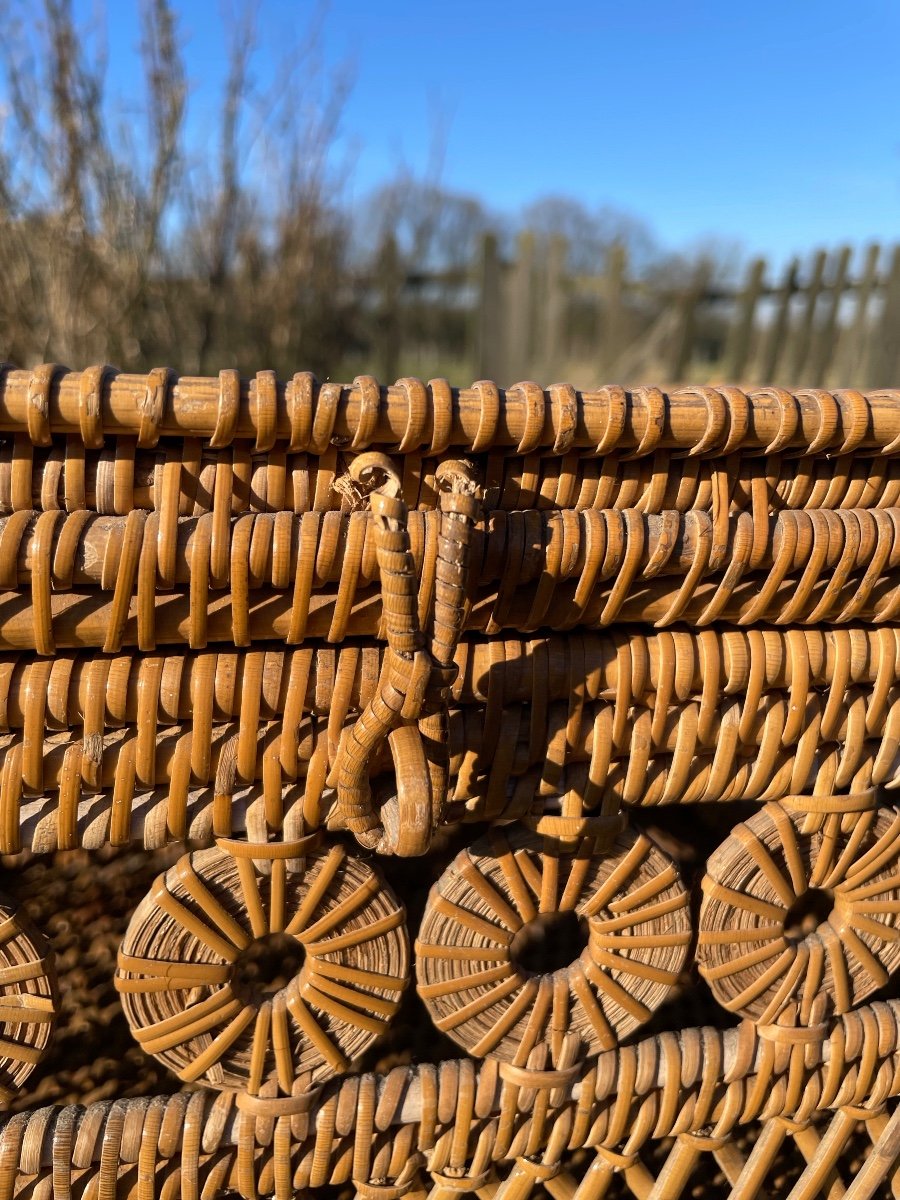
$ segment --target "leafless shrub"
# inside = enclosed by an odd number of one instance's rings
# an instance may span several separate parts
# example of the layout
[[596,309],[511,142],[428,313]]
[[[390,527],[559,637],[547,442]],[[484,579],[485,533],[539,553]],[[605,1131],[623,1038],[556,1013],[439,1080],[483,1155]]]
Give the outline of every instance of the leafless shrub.
[[258,89],[250,76],[256,26],[249,5],[232,22],[230,55],[215,154],[189,145],[186,124],[188,80],[176,15],[169,0],[141,0],[142,134],[130,135],[131,121],[116,120],[117,97],[108,95],[102,38],[76,21],[70,0],[40,0],[38,16],[20,0],[7,0],[2,10],[6,35],[0,45],[0,70],[6,102],[0,139],[0,257],[5,267],[0,300],[0,328],[6,356],[16,361],[112,361],[125,368],[172,360],[182,370],[205,371],[226,365],[292,367],[299,361],[324,368],[351,339],[352,298],[343,284],[348,239],[345,215],[334,199],[330,159],[347,80],[316,80],[318,40],[314,23],[298,44],[287,47],[266,89]]

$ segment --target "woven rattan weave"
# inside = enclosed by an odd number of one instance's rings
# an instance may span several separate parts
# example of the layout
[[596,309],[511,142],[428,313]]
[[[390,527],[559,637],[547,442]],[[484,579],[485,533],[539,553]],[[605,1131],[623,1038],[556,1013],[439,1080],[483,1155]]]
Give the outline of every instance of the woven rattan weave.
[[[201,378],[45,367],[0,370],[0,854],[6,855],[0,923],[0,1188],[0,1197],[294,1196],[326,1185],[364,1200],[491,1200],[790,1196],[790,1200],[900,1195],[900,817],[890,794],[900,783],[900,392],[695,388],[450,387],[444,380],[318,382],[312,375]],[[187,1090],[27,1108],[29,1093],[80,983],[16,899],[18,867],[64,850],[101,860],[130,845],[144,862],[165,853],[156,882],[131,904],[107,983],[147,1066]]]

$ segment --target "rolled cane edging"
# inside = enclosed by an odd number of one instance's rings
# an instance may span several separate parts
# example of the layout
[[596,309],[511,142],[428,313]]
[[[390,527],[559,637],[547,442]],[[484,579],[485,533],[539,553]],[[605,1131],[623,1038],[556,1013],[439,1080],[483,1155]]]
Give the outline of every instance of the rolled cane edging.
[[43,1057],[49,1046],[58,1009],[57,979],[52,951],[43,936],[22,911],[7,898],[0,896],[0,1101],[5,1101],[22,1085]]
[[[616,1046],[618,1040],[646,1021],[670,993],[686,961],[691,934],[689,898],[675,866],[646,835],[626,828],[619,834],[609,854],[596,855],[593,839],[586,839],[575,853],[560,852],[553,842],[523,828],[495,831],[458,855],[431,891],[416,947],[418,991],[438,1027],[475,1056],[490,1056],[523,1067],[535,1046],[547,1042],[554,1057],[567,1034],[576,1034],[588,1056]],[[552,926],[556,914],[573,914],[588,942],[568,966],[541,975],[523,963],[523,944],[540,928],[551,941],[558,935]]]
[[271,857],[272,846],[248,851],[270,850],[270,870],[261,871],[259,860],[241,852],[240,844],[222,841],[218,847],[186,855],[158,880],[133,915],[119,954],[116,983],[135,1040],[185,1080],[256,1093],[265,1086],[287,1096],[342,1073],[387,1027],[408,981],[409,955],[404,909],[373,867],[347,854],[341,845],[307,855],[303,871],[290,871],[287,857]]
[[897,873],[900,840],[900,809],[872,807],[870,797],[797,797],[770,804],[734,830],[709,859],[704,880],[697,955],[700,970],[720,1005],[760,1024],[774,1023],[808,1025],[851,1009],[884,984],[900,962],[900,880]]

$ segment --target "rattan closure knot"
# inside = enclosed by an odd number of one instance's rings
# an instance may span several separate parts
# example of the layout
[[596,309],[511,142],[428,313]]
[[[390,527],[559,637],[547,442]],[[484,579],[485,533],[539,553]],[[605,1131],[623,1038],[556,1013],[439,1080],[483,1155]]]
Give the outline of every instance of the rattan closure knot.
[[[446,806],[449,770],[447,700],[457,670],[453,657],[464,626],[468,599],[469,543],[479,511],[477,485],[468,464],[453,461],[443,464],[438,476],[441,493],[441,523],[438,541],[433,616],[425,629],[420,613],[416,570],[412,557],[406,505],[400,497],[402,482],[388,456],[367,452],[350,462],[350,480],[355,487],[369,491],[382,593],[382,628],[388,644],[376,694],[342,740],[333,774],[337,799],[329,818],[330,829],[348,829],[364,847],[405,856],[425,854]],[[389,740],[395,764],[396,792],[385,799],[379,816],[375,811],[368,774],[370,760],[384,740]]]
[[353,1185],[358,1195],[365,1200],[398,1200],[409,1193],[418,1182],[419,1174],[425,1164],[425,1155],[417,1152],[409,1155],[396,1178],[390,1179],[353,1179]]
[[817,1024],[806,1026],[801,1026],[782,1024],[756,1024],[755,1028],[758,1035],[765,1040],[786,1045],[813,1044],[821,1042],[828,1032],[828,1024]]
[[323,841],[323,830],[317,830],[311,834],[296,839],[258,842],[238,838],[220,837],[215,838],[216,845],[220,850],[234,858],[244,858],[259,862],[268,863],[278,860],[289,860],[303,858],[321,848]]
[[629,1153],[618,1152],[607,1147],[601,1146],[597,1148],[597,1156],[616,1173],[630,1170],[640,1162],[640,1156],[637,1152]]
[[552,1179],[560,1173],[561,1167],[560,1163],[546,1163],[534,1156],[524,1156],[516,1159],[516,1166],[518,1167],[535,1181],[544,1182]]
[[592,842],[597,853],[608,852],[627,823],[627,817],[621,813],[602,815],[573,815],[569,816],[551,813],[546,813],[540,816],[524,816],[522,823],[541,836],[558,841],[571,849],[584,839]]
[[276,1119],[307,1114],[318,1100],[321,1088],[313,1087],[292,1096],[263,1096],[241,1091],[235,1093],[235,1105],[238,1110],[263,1119]]

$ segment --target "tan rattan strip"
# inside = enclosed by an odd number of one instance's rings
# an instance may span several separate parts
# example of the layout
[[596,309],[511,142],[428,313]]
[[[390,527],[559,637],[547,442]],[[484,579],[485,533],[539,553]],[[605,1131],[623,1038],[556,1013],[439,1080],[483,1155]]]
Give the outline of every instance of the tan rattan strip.
[[819,453],[845,453],[862,446],[887,451],[900,435],[897,392],[790,392],[776,388],[686,388],[666,394],[655,388],[624,389],[612,386],[582,392],[561,383],[540,392],[540,404],[535,408],[533,385],[521,383],[504,391],[482,381],[466,389],[450,389],[440,380],[426,387],[414,379],[379,388],[375,416],[366,398],[372,386],[366,376],[349,385],[317,382],[309,373],[298,373],[285,383],[276,383],[268,370],[236,386],[232,371],[215,378],[178,377],[162,367],[140,376],[107,372],[86,391],[80,373],[50,366],[32,370],[5,369],[0,384],[0,429],[26,432],[35,445],[45,444],[52,432],[84,433],[89,397],[100,407],[100,419],[92,418],[89,442],[94,443],[95,431],[136,437],[139,446],[153,447],[162,435],[196,436],[222,447],[233,437],[252,438],[257,451],[268,452],[278,441],[319,454],[332,445],[399,447],[403,453],[427,447],[442,451],[452,447],[478,452],[489,446],[517,447],[520,453],[546,447],[559,456],[576,447],[606,454],[617,447],[648,454],[658,447],[673,447],[708,455],[732,452],[743,445],[773,452],[787,449]]
[[[649,633],[617,630],[489,639],[470,634],[453,651],[458,673],[450,692],[455,707],[486,704],[490,714],[540,695],[548,702],[567,700],[577,692],[583,701],[615,701],[617,734],[631,706],[649,706],[662,717],[668,706],[699,698],[701,727],[707,728],[724,696],[744,697],[749,712],[772,690],[792,692],[792,706],[800,710],[810,689],[829,688],[833,713],[845,710],[844,690],[874,684],[866,729],[879,729],[887,717],[886,697],[900,678],[900,627],[889,624],[875,630],[854,622],[843,627],[683,630]],[[99,657],[88,651],[64,651],[46,661],[24,654],[0,654],[0,730],[76,730],[86,737],[139,722],[161,727],[191,720],[194,729],[239,719],[241,735],[286,713],[294,721],[306,715],[331,716],[337,728],[372,699],[384,656],[384,646],[351,643],[337,648],[316,643],[292,649],[267,642],[252,650],[223,649],[161,655],[126,653]]]
[[[85,508],[107,515],[127,515],[133,508],[162,511],[176,494],[178,516],[199,516],[224,507],[230,513],[291,511],[297,513],[349,510],[350,500],[332,486],[346,471],[357,451],[332,446],[320,456],[277,448],[260,455],[248,441],[215,450],[199,439],[164,439],[154,450],[138,449],[134,438],[118,436],[101,450],[86,449],[78,435],[57,436],[49,447],[34,447],[25,433],[0,438],[0,512],[57,509],[72,512]],[[900,459],[884,457],[871,449],[826,458],[737,452],[724,458],[675,457],[676,451],[660,450],[640,459],[619,452],[601,456],[573,451],[559,458],[538,451],[525,457],[501,448],[472,457],[484,486],[484,499],[489,510],[636,508],[649,514],[667,510],[768,513],[769,508],[816,509],[895,507],[900,501]],[[404,500],[411,509],[432,510],[439,504],[435,475],[441,459],[413,452],[390,457],[402,478]]]
[[[506,710],[495,733],[485,732],[486,711],[478,706],[450,711],[448,757],[451,779],[443,819],[448,822],[523,819],[565,811],[566,797],[575,797],[591,811],[627,805],[687,804],[744,799],[762,803],[788,795],[852,793],[894,783],[900,723],[900,697],[894,691],[885,725],[870,735],[866,730],[868,695],[854,688],[832,718],[827,698],[812,693],[799,726],[792,718],[787,695],[769,697],[747,710],[741,700],[729,700],[704,727],[697,702],[688,702],[655,728],[652,708],[635,709],[618,736],[613,706],[602,701],[574,713],[567,702],[554,702],[537,725],[525,705]],[[107,734],[102,748],[92,753],[83,739],[63,735],[33,744],[8,737],[0,750],[0,853],[14,853],[24,844],[39,852],[79,846],[125,845],[136,838],[150,848],[187,836],[203,843],[213,835],[247,830],[263,840],[269,831],[313,829],[338,818],[329,781],[340,745],[322,719],[308,719],[289,737],[280,721],[268,723],[249,742],[242,739],[237,725],[212,728],[206,738],[195,738],[189,726],[163,726],[154,737],[130,727]],[[370,756],[369,775],[393,793],[418,785],[417,763],[403,763],[388,740]]]
[[[0,591],[0,651],[37,650],[42,656],[82,646],[112,651],[131,646],[147,652],[163,646],[200,648],[217,643],[246,646],[273,640],[289,645],[314,640],[338,644],[349,638],[378,638],[382,625],[381,594],[375,586],[355,592],[350,600],[325,592],[308,597],[264,587],[252,592],[184,590],[157,593],[138,588],[138,595],[89,589],[52,592],[44,576],[38,583],[33,604],[31,592]],[[535,601],[527,588],[504,597],[497,588],[476,599],[467,618],[466,629],[491,633],[534,627],[563,631],[578,621],[587,629],[629,624],[679,628],[686,624],[702,628],[719,621],[744,626],[763,624],[812,624],[859,620],[878,625],[893,623],[900,615],[900,589],[892,576],[866,582],[864,573],[815,572],[814,584],[799,571],[782,579],[773,573],[746,576],[734,587],[729,580],[708,579],[692,587],[690,579],[652,579],[630,591],[624,575],[593,590],[586,610],[564,593],[548,603],[538,627],[529,620]]]
[[[572,582],[584,593],[616,576],[618,565],[627,561],[637,580],[675,575],[705,578],[721,570],[725,562],[743,574],[774,568],[794,574],[815,555],[819,571],[870,571],[875,580],[900,563],[900,509],[789,510],[766,518],[761,529],[742,515],[732,521],[722,546],[716,546],[714,520],[704,512],[644,514],[632,509],[489,512],[472,535],[472,572],[480,590],[503,579],[514,590],[548,574],[553,587]],[[219,525],[211,514],[164,524],[137,512],[121,518],[76,512],[54,515],[53,510],[0,518],[0,579],[8,588],[34,585],[38,550],[52,562],[50,578],[55,586],[113,588],[123,572],[133,575],[153,539],[155,586],[161,591],[186,584],[205,570],[212,591],[243,581],[247,588],[293,588],[301,556],[313,561],[312,590],[368,586],[379,578],[376,537],[370,513],[246,514]],[[411,549],[422,592],[433,588],[441,514],[412,512],[407,517]]]

